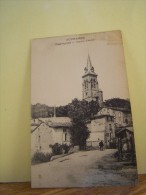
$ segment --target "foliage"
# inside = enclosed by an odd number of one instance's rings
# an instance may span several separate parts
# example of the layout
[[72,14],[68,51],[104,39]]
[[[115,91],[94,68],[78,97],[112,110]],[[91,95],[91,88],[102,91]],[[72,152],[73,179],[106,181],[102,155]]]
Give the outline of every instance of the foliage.
[[86,147],[86,141],[90,134],[90,133],[86,125],[86,121],[89,113],[88,111],[89,107],[88,106],[88,102],[84,101],[80,101],[76,99],[74,99],[70,105],[68,114],[71,119],[72,119],[71,134],[71,143],[74,145],[79,145],[80,150],[84,150]]
[[32,164],[43,163],[41,162],[46,162],[50,161],[52,155],[48,153],[44,154],[46,153],[41,152],[37,152],[33,155],[32,160]]
[[31,105],[31,117],[35,119],[36,118],[43,117],[41,118],[53,116],[54,108],[52,107],[50,107],[44,104],[40,104],[38,103],[34,105]]
[[[84,100],[81,101],[77,99],[74,99],[72,102],[67,105],[63,106],[56,107],[56,116],[59,117],[70,117],[70,114],[75,106],[79,107],[82,111],[84,116],[84,118],[89,119],[95,114],[96,114],[99,108],[98,101],[94,101],[88,102]],[[54,108],[52,107],[50,107],[44,104],[40,104],[38,103],[34,105],[31,105],[31,114],[32,118],[46,117],[50,117],[54,115]],[[75,108],[74,110],[76,110]]]
[[74,145],[79,145],[79,149],[81,150],[85,150],[86,148],[86,141],[90,134],[90,133],[84,121],[78,121],[75,119],[73,119],[73,124],[71,128],[71,143]]
[[71,147],[65,144],[61,144],[63,145],[56,143],[54,145],[50,145],[50,146],[52,149],[52,155],[59,155],[65,153],[65,154],[68,153],[68,152],[70,148]]
[[130,101],[127,99],[128,100],[117,98],[113,98],[111,99],[105,100],[104,105],[110,107],[116,107],[126,109],[130,111],[131,109]]
[[99,109],[99,105],[97,101],[94,101],[88,102],[84,100],[81,101],[77,99],[75,99],[69,104],[68,105],[68,117],[72,118],[77,117],[83,120],[87,120],[93,118],[91,117],[97,113]]
[[60,106],[56,108],[56,116],[59,117],[67,117],[68,115],[68,105],[64,105],[66,106]]

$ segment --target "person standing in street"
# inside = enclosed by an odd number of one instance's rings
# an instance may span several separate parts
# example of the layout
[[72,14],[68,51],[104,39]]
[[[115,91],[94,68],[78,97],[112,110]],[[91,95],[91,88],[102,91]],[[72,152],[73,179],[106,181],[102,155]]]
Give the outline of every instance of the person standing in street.
[[99,147],[101,151],[103,151],[103,147],[104,145],[102,139],[99,143]]

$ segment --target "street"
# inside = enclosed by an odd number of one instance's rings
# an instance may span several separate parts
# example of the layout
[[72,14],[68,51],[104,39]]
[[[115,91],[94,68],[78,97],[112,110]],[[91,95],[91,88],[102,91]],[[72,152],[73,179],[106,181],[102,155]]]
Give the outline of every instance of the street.
[[36,165],[32,165],[31,173],[32,177],[32,187],[41,187],[39,188],[48,187],[85,187],[94,186],[117,185],[134,185],[134,181],[136,176],[136,168],[132,167],[125,167],[119,162],[117,162],[113,155],[116,151],[115,149],[109,149],[102,151],[97,150],[89,151],[81,151],[54,160],[49,162]]

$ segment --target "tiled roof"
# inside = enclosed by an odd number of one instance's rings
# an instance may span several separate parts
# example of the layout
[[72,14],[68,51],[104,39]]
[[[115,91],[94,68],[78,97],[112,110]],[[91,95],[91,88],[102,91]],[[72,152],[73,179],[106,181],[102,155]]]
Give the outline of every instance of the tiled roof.
[[68,127],[72,125],[71,120],[69,117],[51,117],[53,118],[49,118],[48,123],[49,126],[56,127]]
[[127,127],[122,127],[117,129],[117,133],[115,134],[120,134],[122,132],[127,130],[128,131],[132,133],[133,133],[133,127],[131,126]]
[[112,107],[106,106],[101,107],[98,111],[98,112],[105,108],[118,111],[126,112],[130,112],[131,111],[126,109],[126,108]]

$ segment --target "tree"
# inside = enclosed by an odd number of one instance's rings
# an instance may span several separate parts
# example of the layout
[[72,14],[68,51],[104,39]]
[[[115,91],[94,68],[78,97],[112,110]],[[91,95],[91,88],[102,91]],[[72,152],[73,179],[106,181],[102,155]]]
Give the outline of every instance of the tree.
[[70,105],[69,103],[68,110],[68,116],[72,119],[71,134],[71,143],[74,145],[79,145],[79,149],[82,150],[84,150],[86,147],[86,141],[90,134],[90,133],[86,125],[86,111],[85,102],[81,101],[77,100],[79,99],[74,99]]
[[64,105],[66,106],[60,106],[56,108],[56,116],[59,117],[67,117],[68,115],[68,105]]
[[92,100],[92,101],[88,103],[88,107],[89,111],[88,118],[92,118],[95,114],[97,114],[98,111],[100,107],[99,108],[99,104],[97,100],[95,101]]
[[130,102],[127,98],[127,100],[125,99],[116,98],[112,98],[112,99],[105,100],[104,105],[110,107],[114,107],[123,108],[128,110],[131,111],[131,107]]
[[52,107],[50,107],[44,104],[36,103],[38,104],[32,105],[31,106],[31,117],[35,119],[35,118],[44,117],[48,117],[53,116],[53,114],[54,108]]

